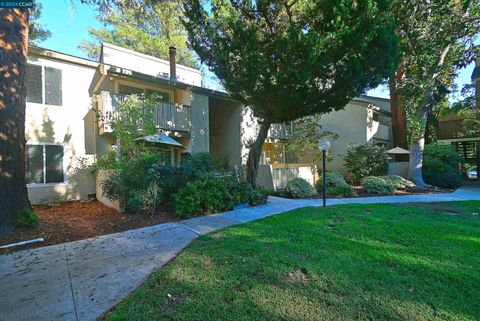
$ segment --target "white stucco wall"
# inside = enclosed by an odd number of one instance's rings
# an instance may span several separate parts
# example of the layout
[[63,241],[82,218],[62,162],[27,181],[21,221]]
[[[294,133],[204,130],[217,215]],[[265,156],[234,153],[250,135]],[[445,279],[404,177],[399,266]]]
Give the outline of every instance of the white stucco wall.
[[89,193],[95,193],[95,179],[85,167],[93,161],[93,155],[86,155],[84,118],[88,113],[90,106],[90,98],[89,91],[96,68],[37,56],[30,56],[28,62],[62,70],[62,106],[52,106],[43,104],[27,103],[26,110],[26,138],[27,144],[46,143],[61,144],[64,148],[63,164],[64,168],[64,183],[32,184],[28,185],[29,198],[33,204],[63,200],[69,200],[85,198]]
[[[106,64],[124,68],[145,74],[158,77],[169,78],[170,66],[168,61],[116,46],[110,44],[104,43],[101,61]],[[201,74],[200,70],[177,64],[176,65],[177,80],[181,82],[198,86],[201,86]]]

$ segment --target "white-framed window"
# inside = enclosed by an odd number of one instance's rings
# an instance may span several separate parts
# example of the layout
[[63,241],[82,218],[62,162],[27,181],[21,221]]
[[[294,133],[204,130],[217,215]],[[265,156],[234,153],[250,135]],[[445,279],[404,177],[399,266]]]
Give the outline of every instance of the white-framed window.
[[60,69],[29,63],[26,68],[27,86],[27,102],[49,105],[62,106],[62,72]]
[[64,167],[63,163],[64,153],[64,146],[59,144],[42,144],[26,144],[26,151],[25,161],[26,169],[26,180],[27,184],[41,184],[64,183]]

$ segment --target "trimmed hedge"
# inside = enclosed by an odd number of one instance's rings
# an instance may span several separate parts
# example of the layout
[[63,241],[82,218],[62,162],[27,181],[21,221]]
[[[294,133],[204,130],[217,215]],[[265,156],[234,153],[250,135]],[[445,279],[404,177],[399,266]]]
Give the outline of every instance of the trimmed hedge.
[[293,198],[310,198],[316,195],[316,191],[314,187],[304,179],[300,178],[295,178],[288,182],[286,189],[287,194]]
[[394,185],[386,180],[382,177],[374,176],[369,176],[362,179],[361,184],[364,189],[367,193],[382,195],[392,195],[395,193],[396,189]]
[[416,185],[412,182],[400,176],[396,175],[390,175],[389,176],[385,176],[381,177],[383,178],[389,183],[393,185],[396,189],[400,189],[402,190],[412,188],[414,188]]
[[[335,197],[351,197],[355,196],[354,188],[347,184],[344,178],[340,173],[332,171],[326,173],[326,177],[327,195]],[[323,191],[323,174],[321,174],[318,180],[315,184],[315,188],[320,195]]]

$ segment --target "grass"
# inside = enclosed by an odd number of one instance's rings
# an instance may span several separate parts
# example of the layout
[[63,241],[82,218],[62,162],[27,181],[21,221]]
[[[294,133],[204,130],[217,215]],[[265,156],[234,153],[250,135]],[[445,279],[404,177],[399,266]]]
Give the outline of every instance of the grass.
[[246,224],[232,227],[201,237],[163,269],[151,276],[145,284],[117,307],[107,320],[430,320],[480,320],[480,202],[461,202],[426,204],[402,204],[346,205],[323,208],[305,208]]

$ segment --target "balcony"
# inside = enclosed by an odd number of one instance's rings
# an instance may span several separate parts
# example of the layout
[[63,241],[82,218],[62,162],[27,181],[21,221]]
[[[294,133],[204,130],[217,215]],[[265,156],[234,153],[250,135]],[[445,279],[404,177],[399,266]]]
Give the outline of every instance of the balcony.
[[[157,129],[162,130],[185,132],[191,132],[191,106],[173,103],[157,102],[154,107],[154,120]],[[112,132],[111,121],[112,117],[117,113],[119,104],[125,99],[125,95],[114,94],[107,92],[102,92],[97,96],[98,106],[100,135]]]

